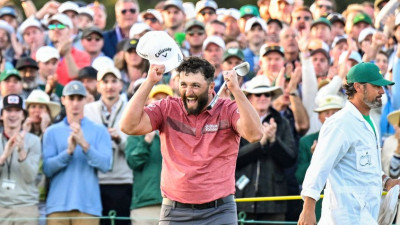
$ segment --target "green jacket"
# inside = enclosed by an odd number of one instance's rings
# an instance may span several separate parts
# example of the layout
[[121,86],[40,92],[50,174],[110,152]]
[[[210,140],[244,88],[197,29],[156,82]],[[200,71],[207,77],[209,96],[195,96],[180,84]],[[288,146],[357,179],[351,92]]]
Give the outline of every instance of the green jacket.
[[151,144],[144,141],[144,136],[130,136],[127,138],[127,142],[125,150],[125,155],[128,165],[133,171],[134,180],[133,184],[132,199],[130,208],[134,209],[152,205],[157,205],[162,203],[162,199],[160,185],[162,161],[160,139],[158,134],[156,134]]
[[[311,146],[313,145],[314,140],[318,140],[319,135],[319,131],[308,135],[301,138],[299,142],[299,147],[298,166],[295,175],[297,180],[300,185],[303,183],[306,172],[310,164],[312,156],[311,150]],[[322,199],[320,199],[316,204],[315,210],[317,222],[320,218],[321,214],[322,203]]]

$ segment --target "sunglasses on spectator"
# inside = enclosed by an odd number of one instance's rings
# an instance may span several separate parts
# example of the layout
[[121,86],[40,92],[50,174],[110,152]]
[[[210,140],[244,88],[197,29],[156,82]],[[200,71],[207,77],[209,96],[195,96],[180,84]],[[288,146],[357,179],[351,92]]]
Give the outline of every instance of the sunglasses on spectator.
[[57,29],[61,30],[66,28],[66,26],[62,24],[52,24],[48,25],[48,27],[49,30],[53,30]]
[[196,34],[199,36],[203,35],[205,32],[201,30],[192,30],[190,31],[189,31],[186,33],[190,36],[194,36]]
[[328,10],[332,10],[333,8],[333,7],[329,5],[324,5],[320,4],[316,6],[320,9],[324,7],[325,8]]
[[208,11],[202,11],[199,13],[203,16],[207,15],[206,14],[210,15],[214,15],[216,13],[214,11],[210,10]]
[[271,94],[269,93],[259,93],[257,94],[253,94],[257,97],[261,97],[263,95],[266,97],[271,97]]
[[147,21],[148,21],[148,20],[152,22],[150,23],[156,23],[159,21],[154,17],[147,17],[143,19]]
[[88,36],[90,37],[85,37],[85,40],[89,41],[89,42],[93,40],[96,40],[94,41],[98,42],[102,39],[99,37],[94,37]]
[[136,13],[136,9],[135,8],[131,8],[129,9],[125,9],[121,10],[121,12],[124,16],[128,11],[132,14],[135,14]]
[[300,21],[302,18],[306,21],[310,21],[311,19],[311,17],[309,16],[305,16],[303,17],[300,16],[296,17],[297,21]]

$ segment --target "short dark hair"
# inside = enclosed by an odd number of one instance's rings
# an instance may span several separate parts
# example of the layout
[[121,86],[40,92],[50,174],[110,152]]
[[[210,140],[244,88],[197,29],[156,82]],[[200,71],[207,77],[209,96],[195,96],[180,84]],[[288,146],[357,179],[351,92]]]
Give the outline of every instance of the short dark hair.
[[182,63],[180,64],[176,70],[179,73],[183,72],[188,73],[198,73],[200,72],[203,76],[204,74],[205,80],[209,83],[211,83],[214,79],[214,74],[215,70],[213,66],[206,60],[198,57],[189,57],[184,59]]
[[[354,83],[347,83],[343,85],[343,87],[345,90],[345,92],[348,97],[348,99],[354,98],[353,97],[357,92],[354,86]],[[364,83],[360,82],[360,85],[361,83],[363,85],[367,83]]]

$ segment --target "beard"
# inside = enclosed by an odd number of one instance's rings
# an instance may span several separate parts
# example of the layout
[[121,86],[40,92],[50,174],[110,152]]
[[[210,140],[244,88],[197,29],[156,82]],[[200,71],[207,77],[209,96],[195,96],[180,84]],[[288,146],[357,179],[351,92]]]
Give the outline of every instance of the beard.
[[[366,89],[364,89],[364,93],[363,102],[371,109],[378,108],[382,106],[382,102],[381,99],[379,99],[375,98],[375,99],[371,101],[367,99],[366,95],[367,93],[366,94]],[[380,95],[379,97],[381,97]]]
[[[206,91],[197,96],[193,94],[192,96],[186,96],[186,92],[182,97],[183,102],[186,110],[189,115],[199,115],[206,106],[208,102],[208,91]],[[196,98],[197,102],[197,106],[194,108],[188,108],[187,102],[187,98],[189,97],[192,98]]]

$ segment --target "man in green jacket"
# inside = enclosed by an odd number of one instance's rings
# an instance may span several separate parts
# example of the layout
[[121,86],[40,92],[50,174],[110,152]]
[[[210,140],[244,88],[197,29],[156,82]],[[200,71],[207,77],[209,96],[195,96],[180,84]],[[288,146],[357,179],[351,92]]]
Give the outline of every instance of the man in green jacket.
[[[141,136],[128,136],[125,152],[126,159],[130,168],[133,170],[134,179],[133,186],[131,208],[131,216],[132,225],[157,225],[161,209],[162,198],[161,194],[160,185],[162,161],[160,139],[160,138],[157,130]],[[149,95],[148,103],[150,103],[173,95],[173,91],[171,87],[160,83],[153,88]]]

